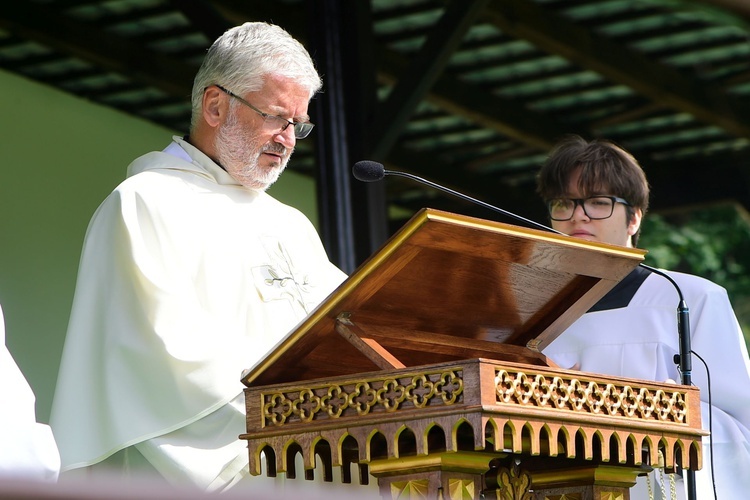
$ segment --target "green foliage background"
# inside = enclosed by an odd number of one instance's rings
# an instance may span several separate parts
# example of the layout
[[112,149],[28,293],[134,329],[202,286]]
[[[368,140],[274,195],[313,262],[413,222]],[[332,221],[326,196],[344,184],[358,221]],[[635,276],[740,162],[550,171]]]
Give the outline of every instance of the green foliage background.
[[733,203],[725,203],[708,207],[698,207],[690,211],[677,214],[648,214],[644,220],[638,246],[649,250],[644,263],[656,267],[689,273],[704,277],[726,288],[748,344],[750,347],[750,216],[743,207]]

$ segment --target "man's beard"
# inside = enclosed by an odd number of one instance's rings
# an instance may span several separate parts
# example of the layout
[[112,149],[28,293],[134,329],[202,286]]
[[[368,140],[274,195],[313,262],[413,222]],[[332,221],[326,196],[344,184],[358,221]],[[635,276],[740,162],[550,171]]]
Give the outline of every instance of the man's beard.
[[[237,181],[243,186],[253,189],[265,191],[277,180],[285,168],[291,155],[283,145],[272,141],[261,145],[257,137],[247,138],[246,128],[238,121],[236,112],[232,110],[229,115],[226,122],[219,128],[214,143],[217,159],[223,168]],[[259,165],[261,154],[267,151],[274,152],[283,158],[279,166],[268,168],[264,168]]]

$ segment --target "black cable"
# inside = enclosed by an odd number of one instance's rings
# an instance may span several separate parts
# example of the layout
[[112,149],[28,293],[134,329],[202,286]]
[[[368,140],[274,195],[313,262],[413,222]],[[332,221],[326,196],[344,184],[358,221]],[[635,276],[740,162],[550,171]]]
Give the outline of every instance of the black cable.
[[694,351],[690,352],[697,357],[703,364],[706,370],[708,391],[707,397],[708,401],[708,417],[709,439],[710,466],[711,470],[710,472],[714,496],[714,500],[718,500],[714,471],[715,471],[714,462],[713,440],[712,421],[712,404],[710,371],[706,362],[701,356]]

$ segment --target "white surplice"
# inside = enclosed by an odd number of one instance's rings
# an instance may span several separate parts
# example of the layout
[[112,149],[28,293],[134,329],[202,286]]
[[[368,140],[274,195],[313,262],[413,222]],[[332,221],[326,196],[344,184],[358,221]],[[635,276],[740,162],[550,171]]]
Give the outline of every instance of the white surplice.
[[7,478],[48,481],[56,481],[60,468],[60,458],[50,426],[36,421],[35,396],[32,389],[5,345],[5,324],[1,307],[0,310],[0,479]]
[[[680,287],[689,310],[691,349],[705,360],[710,372],[713,434],[703,440],[703,468],[696,473],[698,499],[713,498],[710,453],[713,445],[714,473],[719,499],[743,498],[750,489],[750,366],[746,344],[725,290],[721,287],[700,277],[669,271],[670,275]],[[667,380],[682,381],[673,356],[679,353],[677,318],[679,297],[674,287],[663,277],[650,273],[641,284],[639,278],[645,270],[637,268],[603,299],[596,307],[603,310],[586,313],[546,348],[543,352],[564,368],[579,365],[581,371],[662,382]],[[699,387],[702,403],[702,425],[707,431],[709,427],[708,399],[709,391],[707,372],[702,362],[694,355],[692,361],[692,384]],[[640,480],[639,491],[646,491]],[[642,498],[634,494],[633,500]]]
[[244,466],[233,459],[237,449],[246,454],[238,435],[244,431],[241,373],[257,361],[347,277],[329,261],[315,228],[303,214],[262,192],[244,188],[199,150],[176,136],[167,149],[142,155],[128,167],[128,176],[98,208],[87,231],[50,421],[60,448],[63,470],[86,467],[134,448],[171,481],[192,481],[201,488],[221,488],[230,478],[219,477]]

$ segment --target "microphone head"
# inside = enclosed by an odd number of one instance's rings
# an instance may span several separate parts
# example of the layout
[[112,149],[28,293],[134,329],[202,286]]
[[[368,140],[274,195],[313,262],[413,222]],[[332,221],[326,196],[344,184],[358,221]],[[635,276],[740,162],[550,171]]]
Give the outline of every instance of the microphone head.
[[383,164],[374,161],[366,160],[362,160],[355,163],[352,170],[354,177],[358,180],[365,182],[371,182],[378,181],[384,178],[385,174],[385,169]]

